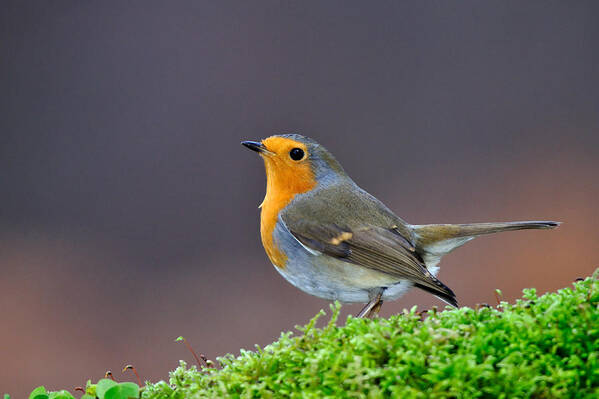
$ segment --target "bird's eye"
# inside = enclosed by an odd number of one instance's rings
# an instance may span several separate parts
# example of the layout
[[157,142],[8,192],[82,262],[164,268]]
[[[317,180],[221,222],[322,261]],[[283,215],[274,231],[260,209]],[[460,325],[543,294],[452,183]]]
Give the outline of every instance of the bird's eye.
[[289,154],[291,159],[297,161],[301,160],[304,156],[304,152],[302,149],[298,148],[293,148],[290,152]]

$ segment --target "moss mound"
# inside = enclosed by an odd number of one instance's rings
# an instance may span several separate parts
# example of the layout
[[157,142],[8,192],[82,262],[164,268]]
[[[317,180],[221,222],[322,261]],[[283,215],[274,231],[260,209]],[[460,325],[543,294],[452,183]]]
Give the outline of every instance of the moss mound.
[[332,307],[332,318],[324,328],[316,328],[315,324],[322,311],[306,326],[298,328],[302,334],[283,333],[278,341],[262,349],[244,351],[237,357],[229,355],[219,359],[223,369],[204,369],[188,368],[184,362],[170,374],[169,382],[150,383],[142,390],[142,399],[218,398],[222,397],[261,398],[282,397],[305,398],[337,397],[464,398],[599,398],[599,281],[595,278],[589,278],[564,289],[538,297],[534,289],[525,290],[523,297],[513,305],[503,302],[496,308],[482,307],[477,309],[465,308],[419,314],[415,308],[387,319],[364,320],[348,317],[345,326],[336,326],[339,307]]

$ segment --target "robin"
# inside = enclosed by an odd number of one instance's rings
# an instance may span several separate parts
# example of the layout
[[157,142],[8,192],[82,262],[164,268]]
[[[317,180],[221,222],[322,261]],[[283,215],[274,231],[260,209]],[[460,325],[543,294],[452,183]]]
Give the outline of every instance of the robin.
[[264,159],[267,181],[266,195],[261,205],[261,237],[264,248],[275,269],[294,286],[316,297],[350,303],[366,303],[357,316],[371,318],[378,314],[384,301],[395,300],[414,286],[428,292],[455,307],[459,306],[454,292],[435,277],[439,270],[438,264],[443,256],[479,235],[514,230],[555,228],[560,223],[551,221],[533,221],[490,223],[412,225],[397,216],[379,200],[358,186],[346,173],[334,156],[314,140],[298,134],[274,135],[259,142],[245,140],[241,144],[258,153]]

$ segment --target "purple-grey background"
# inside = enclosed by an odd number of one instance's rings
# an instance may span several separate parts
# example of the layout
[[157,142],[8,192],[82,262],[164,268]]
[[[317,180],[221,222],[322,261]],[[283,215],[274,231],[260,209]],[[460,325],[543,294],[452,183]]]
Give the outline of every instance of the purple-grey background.
[[[328,302],[304,294],[286,283],[270,265],[260,245],[257,207],[264,194],[265,180],[261,161],[238,142],[285,132],[299,132],[314,138],[331,150],[357,182],[411,223],[552,219],[566,222],[559,230],[522,232],[480,238],[445,258],[439,278],[455,290],[462,304],[494,303],[494,288],[502,289],[506,300],[514,300],[525,287],[535,286],[541,292],[567,286],[577,277],[590,275],[599,265],[599,178],[599,3],[589,2],[278,2],[159,2],[3,1],[0,14],[0,358],[0,390],[20,399],[36,386],[71,389],[112,369],[119,380],[122,366],[133,363],[145,379],[160,380],[182,359],[193,361],[183,346],[172,341],[181,334],[210,357],[270,343],[282,332],[306,321]],[[405,307],[442,305],[427,293],[413,292],[396,302],[384,304],[383,316],[399,312]],[[344,313],[359,311],[360,305],[345,306]]]

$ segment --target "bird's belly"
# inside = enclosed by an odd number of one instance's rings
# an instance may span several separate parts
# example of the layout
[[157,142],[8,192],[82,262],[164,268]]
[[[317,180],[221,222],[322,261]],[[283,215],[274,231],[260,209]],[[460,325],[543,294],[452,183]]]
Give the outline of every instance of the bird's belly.
[[309,255],[301,258],[290,257],[285,268],[276,268],[283,277],[296,287],[310,294],[321,298],[351,303],[355,302],[364,303],[369,302],[369,290],[378,287],[388,286],[394,283],[384,276],[381,278],[380,273],[372,272],[355,265],[330,258],[324,255]]
[[[309,294],[326,299],[350,303],[365,303],[369,301],[369,291],[374,288],[385,287],[406,286],[398,296],[398,290],[393,288],[394,300],[411,286],[403,283],[388,275],[325,255],[311,252],[299,244],[284,227],[279,225],[274,232],[275,241],[279,247],[283,248],[288,257],[284,268],[275,267],[278,272],[291,284]],[[385,294],[383,298],[387,297],[392,298]]]

